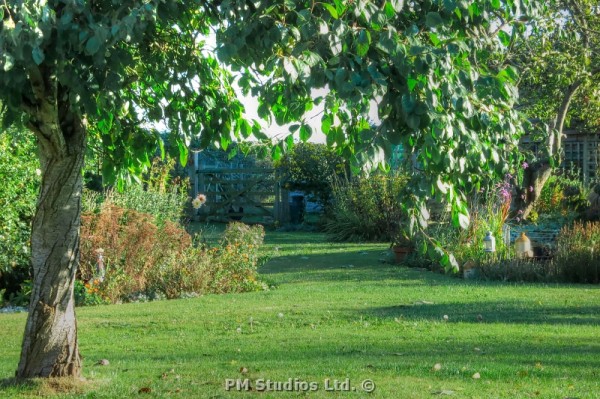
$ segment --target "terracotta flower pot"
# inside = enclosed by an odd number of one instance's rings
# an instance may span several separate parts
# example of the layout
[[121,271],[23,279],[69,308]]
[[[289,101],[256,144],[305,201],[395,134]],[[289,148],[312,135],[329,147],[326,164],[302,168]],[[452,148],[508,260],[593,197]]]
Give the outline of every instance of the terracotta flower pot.
[[392,249],[395,255],[395,259],[396,263],[401,263],[406,259],[409,254],[413,252],[413,248],[408,246],[393,246]]

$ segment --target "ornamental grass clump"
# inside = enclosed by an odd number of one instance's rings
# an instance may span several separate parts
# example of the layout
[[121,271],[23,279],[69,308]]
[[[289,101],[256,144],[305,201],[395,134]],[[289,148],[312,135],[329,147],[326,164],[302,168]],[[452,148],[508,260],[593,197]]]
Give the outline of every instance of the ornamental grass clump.
[[403,212],[402,205],[399,199],[404,192],[409,179],[407,175],[401,174],[393,174],[391,175],[375,175],[368,178],[362,177],[352,181],[344,180],[338,180],[333,186],[333,202],[331,210],[325,225],[325,231],[329,239],[336,242],[351,241],[392,241],[399,231],[401,224],[407,221]]
[[557,250],[554,259],[556,267],[562,281],[566,282],[585,283],[591,283],[596,284],[600,283],[600,222],[576,222],[572,225],[563,227],[557,239]]

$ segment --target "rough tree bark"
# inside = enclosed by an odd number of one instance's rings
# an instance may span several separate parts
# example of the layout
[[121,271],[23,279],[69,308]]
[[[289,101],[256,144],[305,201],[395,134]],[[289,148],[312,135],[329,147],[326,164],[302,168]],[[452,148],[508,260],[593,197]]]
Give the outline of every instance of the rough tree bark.
[[31,246],[32,254],[33,280],[31,298],[20,360],[16,374],[17,378],[54,377],[79,377],[81,373],[81,360],[78,348],[73,289],[79,260],[79,236],[82,183],[86,137],[85,125],[81,118],[70,112],[69,105],[51,99],[64,98],[56,86],[39,79],[37,89],[48,96],[29,109],[29,127],[39,139],[39,154],[43,175],[37,210],[32,226]]

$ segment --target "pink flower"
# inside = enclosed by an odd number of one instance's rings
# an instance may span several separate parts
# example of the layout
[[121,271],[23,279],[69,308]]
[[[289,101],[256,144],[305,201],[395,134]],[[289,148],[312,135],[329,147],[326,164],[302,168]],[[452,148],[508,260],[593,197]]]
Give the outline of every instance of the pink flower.
[[529,192],[533,192],[534,188],[531,186],[529,186]]
[[528,163],[524,161],[521,166],[522,166],[523,169],[527,169],[529,167]]

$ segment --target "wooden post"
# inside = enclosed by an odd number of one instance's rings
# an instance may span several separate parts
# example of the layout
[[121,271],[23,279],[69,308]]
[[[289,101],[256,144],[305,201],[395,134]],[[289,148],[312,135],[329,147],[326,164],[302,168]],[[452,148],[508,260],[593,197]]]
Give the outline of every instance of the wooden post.
[[193,191],[194,189],[193,197],[197,196],[199,192],[198,181],[199,160],[199,152],[193,152],[193,173],[194,177],[193,184]]
[[584,137],[583,150],[583,179],[585,183],[587,183],[589,179],[589,175],[590,157],[589,145],[587,136]]

